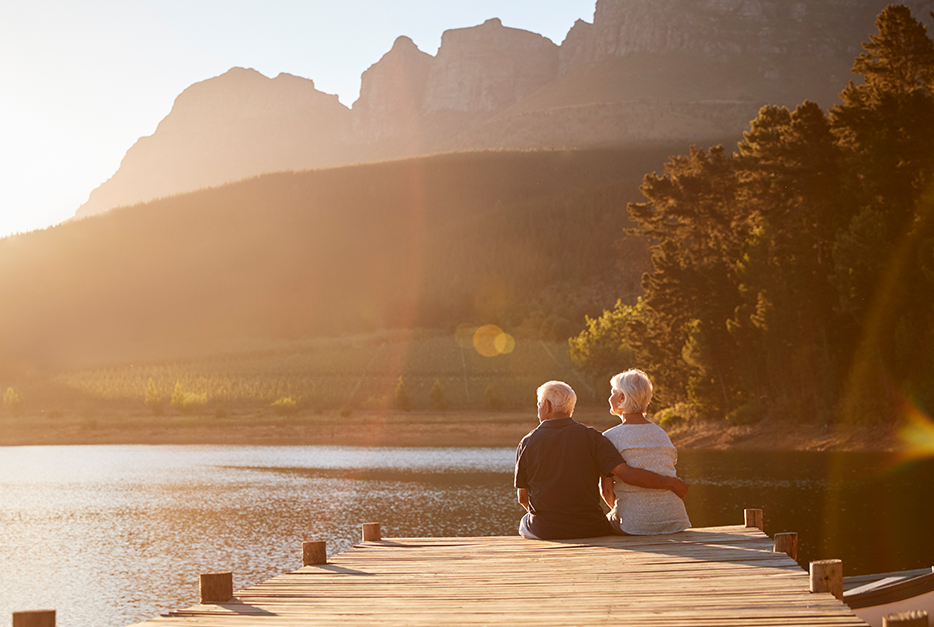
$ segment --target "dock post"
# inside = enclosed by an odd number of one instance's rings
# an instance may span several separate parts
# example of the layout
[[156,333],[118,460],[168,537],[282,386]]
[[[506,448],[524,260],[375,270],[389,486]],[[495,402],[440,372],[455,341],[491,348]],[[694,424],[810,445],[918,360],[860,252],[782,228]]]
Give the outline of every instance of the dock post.
[[798,540],[796,532],[784,532],[782,533],[776,533],[774,537],[774,545],[773,552],[786,554],[794,560],[797,560],[797,548]]
[[326,542],[322,541],[307,541],[302,543],[302,562],[303,566],[327,564]]
[[200,604],[216,604],[228,602],[233,596],[232,572],[219,572],[205,573],[200,575]]
[[369,541],[381,541],[381,530],[379,521],[374,523],[364,523],[362,526],[362,539],[364,542]]
[[891,615],[883,617],[882,627],[929,627],[928,612],[921,610],[914,610]]
[[764,525],[763,510],[759,509],[744,509],[745,523],[745,528],[757,528],[761,531],[764,530]]
[[842,569],[842,561],[838,559],[832,559],[830,560],[820,560],[810,562],[809,574],[810,576],[810,591],[813,593],[828,592],[834,595],[838,600],[842,600],[843,596]]
[[38,610],[36,611],[29,611],[13,612],[12,617],[12,627],[55,627],[56,621],[56,610]]

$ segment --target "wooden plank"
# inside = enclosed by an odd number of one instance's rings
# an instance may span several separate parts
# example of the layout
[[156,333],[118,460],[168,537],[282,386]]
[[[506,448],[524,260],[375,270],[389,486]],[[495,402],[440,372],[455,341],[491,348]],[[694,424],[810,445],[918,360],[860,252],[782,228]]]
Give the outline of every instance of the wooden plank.
[[422,626],[453,622],[460,625],[513,625],[517,623],[549,626],[634,624],[661,627],[828,625],[843,627],[865,625],[843,604],[828,594],[810,594],[808,574],[784,553],[773,553],[773,543],[758,529],[732,526],[689,530],[668,536],[614,537],[552,542],[530,541],[515,537],[441,538],[399,538],[363,543],[321,565],[308,565],[237,592],[231,602],[194,606],[138,625],[150,627],[283,627],[347,625]]

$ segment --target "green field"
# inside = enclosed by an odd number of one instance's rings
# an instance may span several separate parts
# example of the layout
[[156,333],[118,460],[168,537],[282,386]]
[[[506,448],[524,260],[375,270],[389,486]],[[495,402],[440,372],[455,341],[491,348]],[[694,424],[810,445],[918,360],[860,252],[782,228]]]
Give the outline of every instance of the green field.
[[[189,394],[201,395],[206,402],[203,410],[269,406],[280,398],[292,398],[302,410],[373,409],[393,405],[400,375],[413,409],[433,409],[429,392],[438,380],[448,406],[453,409],[504,409],[534,407],[534,390],[544,381],[555,378],[565,380],[581,391],[582,399],[590,396],[590,385],[572,368],[565,343],[518,337],[512,352],[487,358],[466,341],[458,342],[454,333],[418,331],[386,331],[342,337],[277,343],[247,351],[223,352],[201,357],[145,363],[121,364],[75,369],[54,374],[50,382],[92,402],[118,405],[143,404],[145,390],[151,378],[168,411],[169,403],[177,382]],[[30,406],[41,399],[31,399]]]

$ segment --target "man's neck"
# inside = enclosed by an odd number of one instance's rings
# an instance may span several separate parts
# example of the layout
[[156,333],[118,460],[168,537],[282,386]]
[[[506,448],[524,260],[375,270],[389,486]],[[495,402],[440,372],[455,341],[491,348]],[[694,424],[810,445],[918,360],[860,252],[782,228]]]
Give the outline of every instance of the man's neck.
[[540,422],[544,422],[546,421],[562,419],[571,417],[571,414],[555,412],[551,415],[545,418]]

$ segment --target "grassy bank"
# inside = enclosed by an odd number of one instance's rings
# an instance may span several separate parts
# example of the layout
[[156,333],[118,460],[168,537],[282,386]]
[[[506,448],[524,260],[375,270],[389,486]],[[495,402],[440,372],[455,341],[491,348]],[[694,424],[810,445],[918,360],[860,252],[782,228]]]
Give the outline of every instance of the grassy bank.
[[[524,411],[415,411],[409,412],[362,410],[343,416],[337,411],[302,412],[289,416],[248,412],[234,412],[221,418],[210,415],[168,415],[159,417],[140,411],[125,413],[113,412],[90,416],[50,416],[44,413],[0,418],[0,446],[50,445],[148,444],[293,445],[468,447],[514,447],[526,433],[538,424],[532,407]],[[752,425],[731,426],[721,421],[705,421],[685,425],[670,435],[678,449],[737,450],[795,450],[896,451],[902,448],[895,431],[881,427],[836,427],[800,425],[790,428],[786,425],[761,423]],[[575,419],[603,430],[617,423],[602,407],[581,407],[575,414]]]

